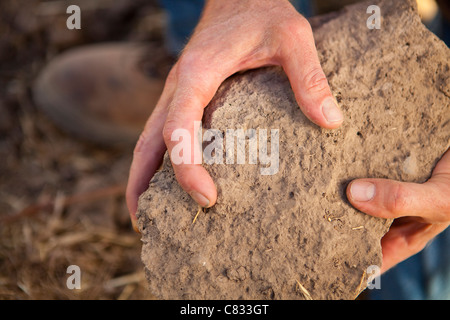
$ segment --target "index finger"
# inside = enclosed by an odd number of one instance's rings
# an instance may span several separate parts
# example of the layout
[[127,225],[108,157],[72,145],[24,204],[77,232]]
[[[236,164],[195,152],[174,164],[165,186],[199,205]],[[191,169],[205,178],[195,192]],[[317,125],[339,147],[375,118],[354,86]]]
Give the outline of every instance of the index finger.
[[222,80],[216,73],[203,70],[201,74],[193,72],[180,72],[175,92],[171,101],[165,125],[164,124],[163,135],[177,180],[181,187],[202,207],[210,207],[215,204],[217,197],[217,191],[213,181],[208,172],[202,166],[202,155],[201,142],[198,138],[198,132],[204,109],[212,98],[217,90]]

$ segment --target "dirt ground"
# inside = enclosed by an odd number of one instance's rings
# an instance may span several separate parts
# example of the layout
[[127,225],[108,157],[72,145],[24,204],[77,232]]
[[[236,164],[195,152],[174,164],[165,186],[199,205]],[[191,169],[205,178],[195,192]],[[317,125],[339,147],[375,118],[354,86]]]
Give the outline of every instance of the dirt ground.
[[[43,114],[37,110],[32,100],[30,87],[35,77],[48,60],[59,53],[72,47],[96,42],[126,40],[141,40],[161,44],[164,13],[151,1],[84,1],[86,10],[82,10],[82,31],[68,30],[65,25],[67,3],[63,1],[15,0],[1,0],[0,5],[0,247],[0,299],[154,299],[148,291],[140,256],[141,249],[140,236],[133,231],[126,208],[124,194],[132,150],[114,150],[102,148],[73,138],[60,130]],[[81,272],[81,289],[69,290],[66,285],[68,265],[79,265]]]

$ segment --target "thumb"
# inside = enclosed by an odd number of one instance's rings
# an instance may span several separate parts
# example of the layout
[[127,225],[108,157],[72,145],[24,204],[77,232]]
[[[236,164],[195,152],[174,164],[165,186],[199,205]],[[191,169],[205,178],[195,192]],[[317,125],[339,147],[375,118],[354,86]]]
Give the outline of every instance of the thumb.
[[347,188],[347,197],[354,207],[369,215],[389,219],[393,219],[408,216],[417,217],[427,223],[436,223],[448,221],[448,197],[443,194],[446,187],[443,191],[441,185],[431,180],[429,182],[422,184],[402,182],[385,179],[359,179],[351,182]]
[[298,25],[291,38],[293,42],[287,41],[282,44],[281,57],[281,63],[289,79],[297,101],[304,114],[313,122],[322,127],[329,129],[333,129],[339,127],[343,121],[343,114],[331,92],[328,82],[320,64],[311,27],[306,19],[303,18],[298,21]]
[[368,214],[383,218],[396,218],[404,216],[412,216],[422,218],[423,222],[432,223],[448,222],[450,215],[450,149],[443,156],[437,164],[430,179],[426,182],[422,184],[402,182],[384,179],[360,179],[352,181],[347,188],[347,197],[354,207]]

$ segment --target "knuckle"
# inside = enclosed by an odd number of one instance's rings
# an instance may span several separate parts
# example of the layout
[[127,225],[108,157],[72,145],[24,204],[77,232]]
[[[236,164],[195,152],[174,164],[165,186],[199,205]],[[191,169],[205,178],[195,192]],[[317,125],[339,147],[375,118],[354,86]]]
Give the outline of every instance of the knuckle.
[[450,222],[450,174],[445,176],[447,177],[446,178],[443,183],[439,187],[442,195],[440,199],[444,199],[444,204],[443,202],[441,210],[442,214],[442,221],[446,222]]
[[297,28],[298,28],[303,32],[307,32],[312,34],[312,28],[309,22],[305,17],[301,16],[298,19],[297,24],[298,24]]
[[173,131],[175,130],[175,125],[173,120],[168,119],[165,124],[162,132],[163,138],[166,144],[171,141]]
[[211,78],[211,72],[212,68],[210,64],[210,59],[206,58],[206,54],[197,53],[192,48],[190,51],[183,54],[180,58],[176,65],[173,76],[177,80],[176,87],[177,85],[176,93],[181,94],[183,99],[195,96],[202,95],[207,87],[209,86],[209,81]]
[[312,34],[312,29],[310,24],[307,19],[300,15],[295,16],[285,20],[284,22],[280,24],[281,32],[290,38],[293,37],[294,39],[300,37],[306,33],[304,32],[311,32]]
[[142,153],[145,149],[145,148],[147,141],[147,135],[145,129],[140,135],[138,140],[133,151],[134,155]]
[[176,84],[177,74],[177,64],[175,64],[171,69],[168,74],[166,78],[166,85],[172,85]]
[[401,184],[396,184],[393,188],[391,193],[389,194],[386,206],[386,209],[394,215],[396,216],[396,215],[404,213],[407,208],[408,201],[406,188]]
[[171,143],[173,140],[173,135],[178,133],[176,131],[187,128],[186,124],[185,124],[179,116],[179,115],[175,114],[168,118],[167,118],[163,127],[162,132],[163,139],[167,146],[171,145]]
[[177,77],[192,73],[193,73],[197,70],[201,70],[202,66],[202,62],[203,60],[200,55],[201,54],[197,53],[192,49],[190,49],[190,50],[183,53],[179,59],[177,63],[176,72]]
[[303,83],[307,91],[320,92],[328,89],[328,82],[326,77],[321,67],[317,66],[318,67],[314,67],[304,76]]
[[189,179],[188,171],[186,170],[177,170],[176,174],[176,178],[178,182],[182,187],[185,191],[189,193],[192,188],[190,183],[192,179]]

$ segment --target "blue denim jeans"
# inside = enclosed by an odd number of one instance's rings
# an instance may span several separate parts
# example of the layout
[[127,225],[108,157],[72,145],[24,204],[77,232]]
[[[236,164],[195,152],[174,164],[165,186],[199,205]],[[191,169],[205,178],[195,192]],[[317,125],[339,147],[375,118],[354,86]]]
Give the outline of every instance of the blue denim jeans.
[[[399,264],[381,276],[380,283],[381,289],[366,290],[370,299],[406,299],[450,299],[450,228],[444,231],[428,244],[424,250]],[[204,0],[160,0],[161,4],[168,14],[168,25],[166,37],[166,45],[169,52],[175,56],[179,54],[188,40],[200,17],[204,4]],[[429,28],[450,45],[450,24],[439,16]],[[292,0],[293,5],[307,18],[313,14],[310,0]]]

